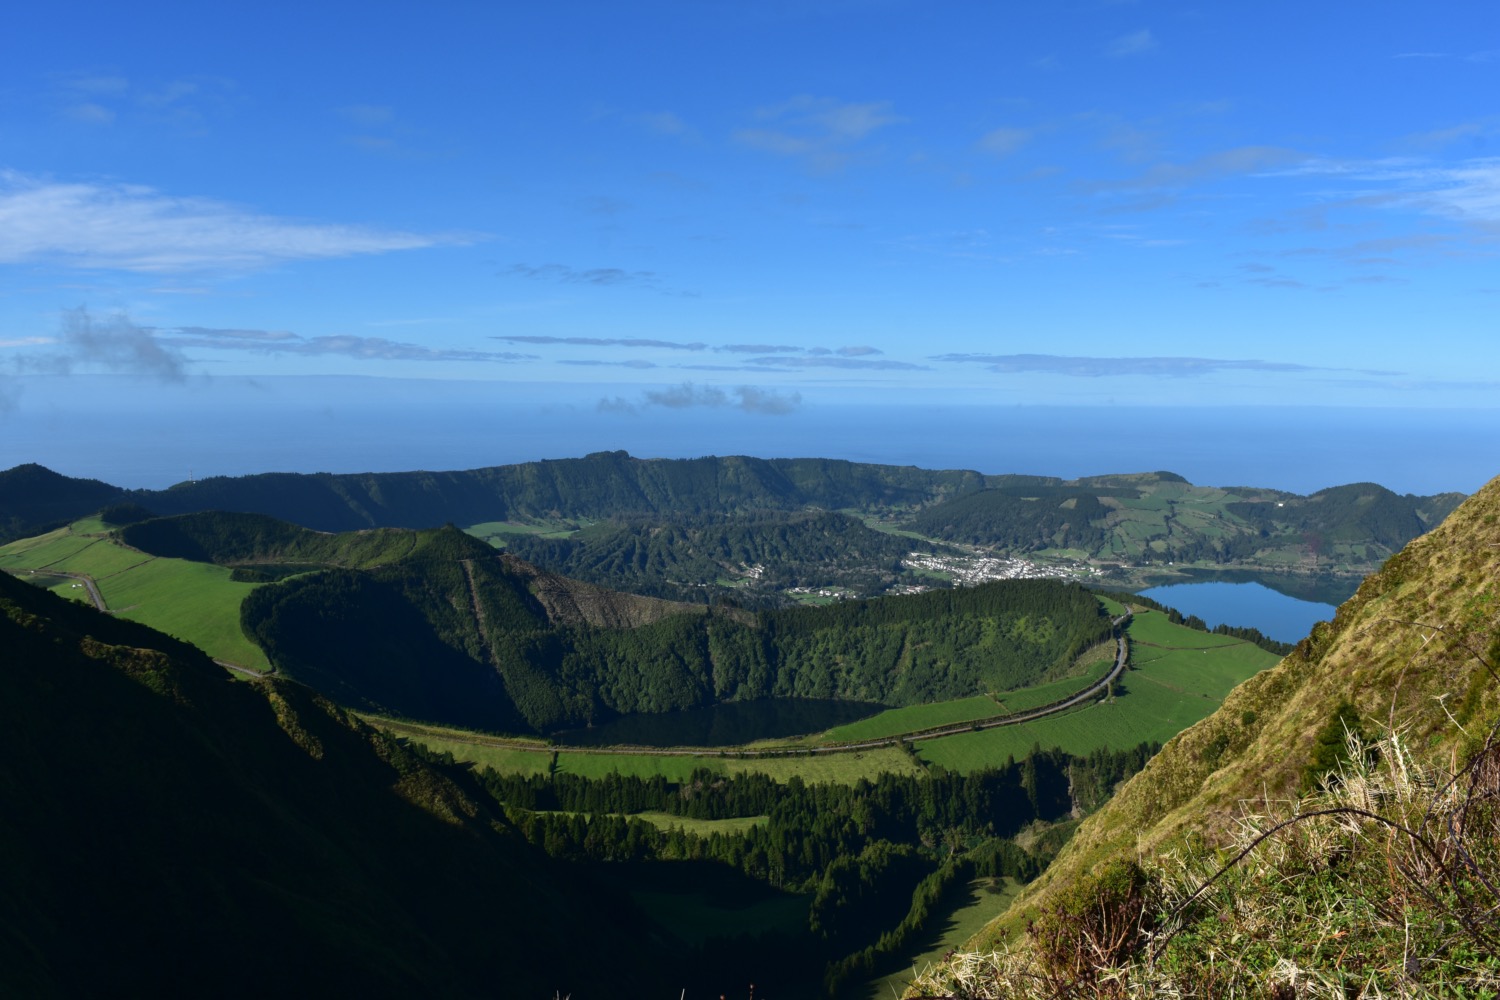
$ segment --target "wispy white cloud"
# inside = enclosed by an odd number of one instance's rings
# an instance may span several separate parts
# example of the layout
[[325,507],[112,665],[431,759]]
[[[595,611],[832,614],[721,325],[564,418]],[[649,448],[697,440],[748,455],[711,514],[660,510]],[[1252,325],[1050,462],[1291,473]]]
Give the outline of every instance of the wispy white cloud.
[[607,338],[576,336],[508,335],[493,335],[491,339],[512,343],[540,345],[606,346],[613,347],[648,348],[699,351],[706,349],[707,345],[699,342],[679,342],[645,338]]
[[876,360],[860,357],[835,356],[796,355],[792,356],[770,356],[747,359],[747,364],[765,368],[793,369],[812,368],[831,368],[851,370],[869,370],[906,371],[929,370],[928,366],[896,360]]
[[[996,355],[978,354],[947,354],[933,357],[933,361],[980,364],[997,373],[1039,373],[1092,378],[1116,376],[1159,376],[1175,378],[1197,377],[1224,371],[1253,371],[1279,373],[1300,373],[1338,370],[1292,363],[1247,359],[1238,360],[1185,357],[1098,357],[1033,354]],[[1396,373],[1376,371],[1364,374],[1387,375]]]
[[1121,181],[1096,183],[1090,187],[1099,192],[1123,191],[1176,190],[1203,181],[1228,176],[1263,172],[1282,165],[1306,159],[1305,155],[1290,149],[1270,146],[1245,146],[1211,153],[1183,163],[1167,162],[1158,163],[1136,177]]
[[679,385],[644,392],[641,401],[634,402],[619,396],[601,399],[598,404],[599,411],[627,414],[636,414],[649,407],[659,407],[676,410],[703,408],[716,409],[730,407],[750,413],[769,415],[784,415],[792,412],[801,405],[801,394],[794,391],[770,390],[748,385],[743,385],[727,390],[712,386],[698,386],[691,382],[685,382]]
[[[638,270],[632,271],[615,267],[581,268],[555,263],[535,265],[517,263],[501,273],[530,279],[602,287],[635,287],[648,289],[668,294],[673,294],[664,286],[660,275],[655,271]],[[694,293],[679,293],[690,296]]]
[[233,100],[234,84],[222,78],[205,76],[162,80],[144,80],[115,75],[66,75],[56,78],[49,98],[60,115],[73,122],[91,126],[108,126],[120,119],[150,125],[165,125],[199,135],[211,117],[223,111]]
[[1030,129],[1003,127],[991,130],[982,137],[979,142],[980,148],[993,155],[1000,157],[1010,156],[1033,139],[1034,132]]
[[842,169],[853,159],[855,147],[880,129],[907,121],[894,113],[890,102],[847,103],[835,99],[801,95],[782,104],[758,109],[754,116],[766,125],[739,129],[733,133],[733,138],[742,145],[779,155],[804,159],[816,171],[831,171]]
[[1110,41],[1106,47],[1107,55],[1118,58],[1145,54],[1158,48],[1158,43],[1149,29],[1142,29],[1118,37]]
[[92,125],[105,125],[112,124],[117,117],[115,112],[96,102],[83,102],[72,105],[65,109],[64,114],[73,121]]
[[355,125],[368,128],[389,125],[395,120],[395,113],[392,107],[381,105],[358,104],[345,106],[335,109],[339,115]]
[[659,111],[628,116],[630,121],[655,134],[667,136],[688,136],[693,134],[691,127],[676,113],[668,111]]
[[166,381],[179,382],[185,379],[184,359],[178,347],[158,341],[151,328],[136,325],[124,313],[95,318],[85,307],[62,311],[58,337],[28,338],[48,345],[51,349],[39,354],[23,355],[18,362],[19,369],[64,374],[83,368],[151,377]]
[[1361,184],[1360,188],[1337,193],[1337,197],[1380,205],[1411,208],[1427,213],[1491,228],[1500,224],[1500,157],[1482,157],[1441,164],[1409,159],[1391,159],[1376,161],[1340,161],[1321,159],[1306,160],[1295,167],[1278,171],[1272,176],[1297,176],[1320,175]]
[[306,356],[340,356],[358,360],[403,361],[452,361],[507,362],[536,359],[535,355],[505,352],[436,347],[390,340],[385,338],[350,335],[334,335],[307,337],[286,331],[277,331],[183,327],[148,330],[159,345],[175,354],[188,347]]
[[287,261],[336,258],[475,242],[477,235],[455,233],[421,234],[330,223],[308,222],[278,218],[209,198],[170,196],[145,186],[57,181],[29,177],[13,171],[0,171],[0,263],[42,262],[80,268],[152,272],[256,269]]

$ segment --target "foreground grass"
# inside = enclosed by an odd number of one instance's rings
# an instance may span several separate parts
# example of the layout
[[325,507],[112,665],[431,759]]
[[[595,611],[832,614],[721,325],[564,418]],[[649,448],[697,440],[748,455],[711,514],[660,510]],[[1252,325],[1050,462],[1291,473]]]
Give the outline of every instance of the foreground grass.
[[1493,726],[1486,740],[1472,735],[1462,754],[1426,761],[1395,731],[1368,747],[1351,734],[1344,766],[1318,791],[1293,802],[1260,803],[1269,811],[1243,815],[1236,839],[1224,852],[1209,852],[1189,841],[1143,862],[1116,859],[1075,880],[1035,921],[1019,946],[958,956],[913,984],[918,994],[970,1000],[1080,996],[1123,1000],[1128,997],[1500,997],[1500,747]]

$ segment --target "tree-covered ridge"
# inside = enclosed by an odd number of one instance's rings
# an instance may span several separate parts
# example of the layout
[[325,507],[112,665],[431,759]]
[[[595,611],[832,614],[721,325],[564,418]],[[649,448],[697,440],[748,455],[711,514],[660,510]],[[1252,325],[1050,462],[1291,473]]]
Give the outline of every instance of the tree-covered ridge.
[[0,471],[0,542],[40,534],[98,510],[126,495],[126,491],[97,480],[66,477],[33,462]]
[[623,452],[603,452],[576,459],[549,460],[465,471],[305,475],[280,473],[205,479],[159,491],[140,491],[140,502],[163,514],[218,509],[264,513],[320,530],[341,531],[377,526],[428,527],[446,523],[467,524],[510,519],[566,517],[600,519],[621,515],[730,513],[743,511],[898,507],[917,505],[981,488],[986,478],[971,471],[935,471],[822,459],[763,459],[739,456],[673,460],[636,459]]
[[438,537],[439,533],[381,529],[335,534],[315,531],[265,515],[219,511],[210,511],[141,521],[125,525],[116,532],[121,542],[152,555],[233,566],[363,567],[405,559]]
[[[1077,586],[1051,581],[1001,581],[972,588],[754,614],[738,609],[683,605],[613,592],[551,575],[450,528],[423,534],[404,556],[364,569],[334,568],[258,588],[241,605],[242,626],[278,668],[349,704],[407,717],[493,730],[548,731],[602,721],[623,714],[659,712],[771,697],[848,699],[898,706],[1021,687],[1067,667],[1080,652],[1108,638],[1110,625],[1096,598]],[[337,536],[321,544],[337,549]]]
[[520,534],[507,538],[506,551],[558,573],[618,589],[667,598],[698,601],[728,595],[741,604],[782,604],[786,589],[840,586],[864,595],[878,594],[898,584],[912,585],[921,581],[901,563],[911,551],[933,551],[931,543],[877,531],[847,514],[820,511],[765,511],[736,516],[720,514],[684,515],[672,518],[617,518],[584,528],[564,539]]
[[1288,569],[1300,564],[1372,569],[1407,542],[1434,526],[1463,500],[1462,495],[1403,496],[1371,483],[1328,488],[1306,497],[1274,490],[1196,487],[1169,472],[1123,476],[1092,477],[1065,484],[989,488],[930,506],[912,516],[908,528],[935,539],[997,547],[1016,553],[1071,549],[1097,561],[1148,564],[1260,565]]
[[[495,982],[526,996],[665,990],[664,960],[629,901],[564,871],[527,845],[483,787],[462,769],[434,766],[385,733],[370,729],[306,687],[281,681],[234,682],[197,650],[141,625],[103,615],[0,573],[0,801],[0,857],[0,992],[8,996],[177,995],[494,995]],[[586,939],[596,960],[579,964],[574,947]]]

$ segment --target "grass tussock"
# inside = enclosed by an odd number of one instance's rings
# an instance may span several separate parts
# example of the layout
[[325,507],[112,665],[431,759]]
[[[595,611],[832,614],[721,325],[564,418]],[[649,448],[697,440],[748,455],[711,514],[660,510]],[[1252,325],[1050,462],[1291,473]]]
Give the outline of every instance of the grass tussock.
[[1443,762],[1422,758],[1399,730],[1368,740],[1350,732],[1345,762],[1309,794],[1240,818],[1238,835],[1227,849],[1213,853],[1187,844],[1147,862],[1115,861],[1076,881],[1040,914],[1014,948],[959,955],[915,981],[908,997],[997,998],[1271,997],[1290,998],[1500,997],[1500,725],[1466,738]]

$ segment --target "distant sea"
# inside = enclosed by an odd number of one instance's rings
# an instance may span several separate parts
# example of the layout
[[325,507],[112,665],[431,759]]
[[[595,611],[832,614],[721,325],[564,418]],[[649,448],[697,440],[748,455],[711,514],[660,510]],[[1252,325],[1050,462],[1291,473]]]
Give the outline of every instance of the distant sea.
[[1199,485],[1266,486],[1302,493],[1351,482],[1374,481],[1402,493],[1472,492],[1500,472],[1500,410],[1409,410],[1263,406],[1214,408],[1019,405],[888,391],[888,403],[840,402],[807,389],[799,406],[785,414],[750,413],[735,407],[599,406],[600,399],[642,401],[642,387],[464,382],[335,377],[253,379],[222,377],[164,386],[105,375],[13,379],[8,385],[9,406],[0,411],[0,469],[35,461],[68,475],[100,479],[121,486],[159,488],[191,478],[277,471],[342,472],[464,469],[622,449],[642,458],[740,454],[764,457],[826,457],[868,462],[1071,477],[1117,472],[1172,471]]

